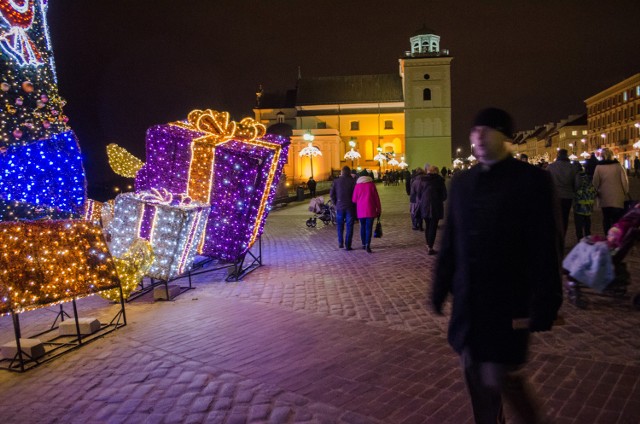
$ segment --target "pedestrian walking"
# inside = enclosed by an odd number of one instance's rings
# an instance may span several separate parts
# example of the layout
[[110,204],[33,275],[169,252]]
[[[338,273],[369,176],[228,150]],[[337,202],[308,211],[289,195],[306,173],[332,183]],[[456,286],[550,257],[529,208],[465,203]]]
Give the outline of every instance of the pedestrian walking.
[[310,196],[312,199],[316,197],[316,188],[317,184],[313,177],[310,177],[307,183],[307,186],[310,192]]
[[[339,248],[345,248],[346,252],[352,250],[353,229],[355,217],[355,205],[352,200],[356,181],[351,175],[351,169],[347,166],[343,166],[340,177],[334,180],[329,194],[336,210],[336,216],[338,243]],[[345,224],[346,226],[346,234],[345,231]]]
[[[411,180],[410,189],[410,214],[412,222],[412,229],[415,230],[424,231],[423,222],[420,212],[420,208],[418,202],[418,196],[420,189],[420,179],[425,173],[422,168],[417,168]],[[428,169],[429,164],[426,164]]]
[[576,192],[573,208],[574,212],[574,221],[577,240],[580,241],[583,237],[591,236],[591,218],[593,207],[597,193],[591,182],[591,178],[583,171],[577,175]]
[[603,228],[605,235],[611,227],[624,213],[624,202],[626,197],[629,192],[629,185],[627,176],[625,171],[621,165],[614,157],[613,153],[610,149],[604,148],[601,153],[603,159],[595,168],[593,179],[593,185],[597,192],[598,203],[602,210],[603,222]]
[[459,174],[452,179],[449,195],[446,224],[430,297],[431,306],[437,314],[442,314],[444,302],[450,292],[453,298],[448,340],[460,357],[476,423],[504,423],[503,398],[513,407],[514,414],[524,423],[540,423],[544,417],[520,369],[526,360],[530,332],[550,330],[562,301],[562,291],[560,265],[561,247],[560,219],[552,181],[549,173],[511,157],[507,143],[511,141],[512,121],[508,113],[491,107],[478,113],[471,131],[471,138],[479,164]]
[[559,149],[557,153],[557,157],[555,161],[548,165],[547,169],[551,174],[557,194],[560,200],[562,222],[563,226],[563,235],[566,236],[570,211],[576,194],[576,179],[578,172],[578,168],[572,164],[568,156],[568,151],[565,149]]
[[372,179],[364,169],[356,182],[353,195],[352,200],[356,205],[356,210],[360,225],[360,235],[362,243],[362,248],[371,254],[371,242],[373,230],[373,226],[375,218],[379,218],[381,214],[381,205],[379,196],[375,184]]
[[419,205],[420,215],[425,224],[425,237],[429,255],[433,255],[437,253],[434,248],[437,230],[439,222],[444,216],[444,202],[447,197],[447,192],[444,178],[438,174],[438,168],[435,166],[429,166],[426,174],[419,178],[419,190],[417,202]]
[[633,165],[634,167],[634,175],[635,177],[639,177],[640,163],[640,159],[637,155],[634,159]]

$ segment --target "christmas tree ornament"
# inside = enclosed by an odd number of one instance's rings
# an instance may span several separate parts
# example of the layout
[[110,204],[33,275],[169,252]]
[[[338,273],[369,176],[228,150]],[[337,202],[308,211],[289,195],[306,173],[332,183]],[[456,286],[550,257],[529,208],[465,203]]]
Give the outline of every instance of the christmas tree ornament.
[[0,84],[0,89],[5,92],[9,91],[10,87],[11,86],[8,83],[4,82],[1,83]]
[[24,81],[22,84],[22,88],[26,93],[30,93],[34,91],[34,85],[29,81]]

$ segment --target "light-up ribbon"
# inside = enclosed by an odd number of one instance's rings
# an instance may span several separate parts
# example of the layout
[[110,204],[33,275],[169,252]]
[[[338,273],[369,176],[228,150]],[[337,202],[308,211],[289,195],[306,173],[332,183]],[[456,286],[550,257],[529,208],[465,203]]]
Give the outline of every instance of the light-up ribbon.
[[173,196],[167,189],[163,188],[159,190],[155,188],[150,189],[152,190],[144,191],[135,194],[135,197],[145,202],[157,204],[170,205],[173,201]]
[[191,158],[188,176],[187,195],[195,201],[210,205],[210,199],[214,176],[215,147],[234,139],[237,140],[252,141],[265,135],[267,127],[251,118],[245,118],[238,123],[231,120],[228,112],[221,112],[208,109],[206,110],[194,110],[189,113],[186,122],[175,122],[171,125],[202,133],[203,135],[192,140],[191,147]]

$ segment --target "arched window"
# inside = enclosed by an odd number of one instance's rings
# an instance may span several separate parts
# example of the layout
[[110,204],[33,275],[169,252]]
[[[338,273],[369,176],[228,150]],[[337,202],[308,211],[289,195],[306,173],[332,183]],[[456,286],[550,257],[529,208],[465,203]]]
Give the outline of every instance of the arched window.
[[276,119],[277,123],[284,123],[285,121],[285,117],[284,113],[280,112],[278,112],[276,116]]
[[425,80],[429,80],[430,79],[430,75],[428,74],[424,74],[424,78]]
[[426,87],[423,91],[423,101],[430,101],[431,99],[431,89],[427,88]]

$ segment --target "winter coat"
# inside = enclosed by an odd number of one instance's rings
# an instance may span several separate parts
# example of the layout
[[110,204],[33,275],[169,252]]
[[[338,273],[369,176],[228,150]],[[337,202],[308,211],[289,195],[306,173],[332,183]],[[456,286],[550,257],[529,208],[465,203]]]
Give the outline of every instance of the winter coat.
[[447,197],[447,192],[444,178],[437,174],[425,174],[419,178],[419,186],[417,202],[420,206],[420,211],[422,218],[441,219],[444,217],[444,202]]
[[410,197],[410,203],[416,203],[417,201],[418,194],[420,190],[420,181],[421,177],[425,175],[424,173],[421,173],[414,175],[411,179],[409,195]]
[[357,218],[371,218],[379,216],[381,213],[381,205],[379,196],[375,185],[372,178],[367,176],[362,176],[357,179],[353,194],[352,200],[356,205]]
[[567,159],[557,159],[556,161],[548,165],[546,169],[551,173],[558,197],[561,199],[574,199],[576,188],[576,177],[578,173],[578,168]]
[[430,298],[435,311],[441,311],[442,305],[449,294],[453,295],[448,341],[459,354],[466,348],[475,360],[511,364],[521,364],[526,360],[529,332],[525,329],[513,329],[513,319],[528,318],[532,329],[549,329],[562,302],[561,256],[562,240],[559,206],[550,175],[538,168],[510,157],[491,166],[478,165],[453,177],[450,187],[446,221]]
[[357,181],[349,174],[348,175],[344,175],[334,180],[330,192],[330,197],[336,209],[341,211],[346,210],[355,210],[355,206],[352,200],[354,189]]
[[601,208],[606,207],[623,208],[626,195],[629,191],[629,185],[627,176],[625,171],[618,161],[603,161],[595,167],[592,184],[598,193],[598,202]]

